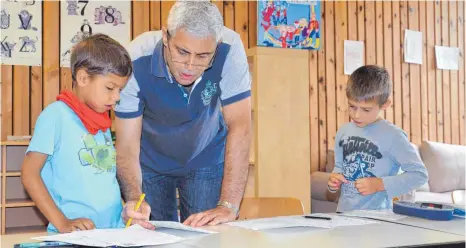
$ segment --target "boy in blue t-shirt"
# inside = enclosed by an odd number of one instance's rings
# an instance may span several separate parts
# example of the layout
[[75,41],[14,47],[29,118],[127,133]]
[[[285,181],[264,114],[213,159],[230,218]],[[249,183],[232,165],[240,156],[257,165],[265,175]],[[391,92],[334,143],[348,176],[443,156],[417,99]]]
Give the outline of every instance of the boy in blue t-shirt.
[[74,48],[71,57],[71,68],[73,84],[73,91],[64,91],[57,97],[57,101],[46,107],[37,119],[34,134],[26,153],[22,168],[22,183],[36,205],[49,222],[48,231],[60,233],[97,228],[115,228],[124,226],[121,218],[122,204],[120,189],[116,175],[116,155],[110,131],[111,121],[108,112],[120,98],[120,92],[126,84],[132,72],[132,63],[127,51],[117,42],[104,34],[95,34],[78,43]]
[[[349,106],[349,112],[352,122],[343,125],[338,131],[335,138],[335,167],[328,181],[328,190],[333,193],[340,189],[341,193],[338,203],[337,211],[392,209],[392,198],[411,192],[426,183],[428,179],[427,171],[422,161],[403,130],[383,119],[379,116],[380,112],[386,109],[391,103],[389,98],[392,91],[392,84],[387,71],[383,68],[376,66],[370,65],[361,67],[352,73],[349,79],[346,92]],[[399,174],[400,167],[403,173]]]

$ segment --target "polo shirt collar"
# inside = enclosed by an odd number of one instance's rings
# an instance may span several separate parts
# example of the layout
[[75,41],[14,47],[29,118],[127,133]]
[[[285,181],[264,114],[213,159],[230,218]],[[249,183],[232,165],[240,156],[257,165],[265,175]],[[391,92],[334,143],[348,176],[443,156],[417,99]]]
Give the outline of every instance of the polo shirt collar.
[[173,81],[167,65],[165,62],[164,57],[164,48],[163,41],[161,38],[157,44],[154,50],[152,57],[152,66],[151,71],[154,76],[160,77],[164,77],[171,83],[173,83]]

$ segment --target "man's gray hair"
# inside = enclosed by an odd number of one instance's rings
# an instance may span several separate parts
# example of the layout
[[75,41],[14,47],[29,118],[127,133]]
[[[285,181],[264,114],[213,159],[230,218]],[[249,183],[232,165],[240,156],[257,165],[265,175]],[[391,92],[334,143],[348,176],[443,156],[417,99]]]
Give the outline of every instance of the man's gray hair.
[[374,100],[381,106],[386,103],[390,96],[392,91],[392,81],[390,80],[390,76],[388,72],[385,68],[375,65],[367,65],[359,68],[353,72],[348,81],[346,92],[348,99],[353,100],[358,102],[363,101],[370,101]]
[[223,24],[223,18],[216,6],[209,1],[198,1],[177,1],[170,10],[167,22],[167,28],[170,35],[175,35],[176,31],[180,29],[184,29],[189,34],[195,37],[204,39],[210,36],[213,36],[217,43],[222,38]]

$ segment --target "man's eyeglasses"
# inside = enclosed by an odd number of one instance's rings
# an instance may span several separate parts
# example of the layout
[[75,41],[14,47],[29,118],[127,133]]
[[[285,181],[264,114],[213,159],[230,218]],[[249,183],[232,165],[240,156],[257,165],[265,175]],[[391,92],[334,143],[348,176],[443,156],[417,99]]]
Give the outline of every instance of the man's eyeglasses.
[[167,30],[168,52],[170,61],[174,63],[182,65],[186,67],[190,65],[194,68],[200,70],[205,70],[211,67],[216,54],[218,49],[218,43],[217,45],[214,53],[210,55],[204,55],[206,56],[198,55],[196,53],[193,64],[189,63],[191,54],[192,53],[181,51],[178,49],[172,50],[169,43],[171,36]]

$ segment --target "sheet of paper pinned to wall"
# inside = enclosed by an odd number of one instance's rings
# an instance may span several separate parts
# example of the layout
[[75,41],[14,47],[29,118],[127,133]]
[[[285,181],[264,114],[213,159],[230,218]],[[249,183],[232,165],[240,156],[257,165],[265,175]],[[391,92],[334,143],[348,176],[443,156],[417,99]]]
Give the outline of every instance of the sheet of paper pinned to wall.
[[409,63],[422,64],[422,57],[423,47],[422,32],[405,29],[404,46],[404,59],[406,63]]
[[344,71],[345,75],[350,75],[358,68],[364,65],[364,42],[360,41],[345,40],[344,43]]
[[169,244],[183,241],[184,239],[176,236],[159,232],[146,229],[138,225],[134,225],[127,228],[121,229],[97,229],[61,234],[32,238],[36,240],[47,241],[58,241],[78,245],[97,247],[104,247],[113,246],[126,247],[143,246]]
[[459,57],[460,51],[458,47],[435,46],[435,51],[437,68],[439,69],[450,70],[459,70]]
[[367,220],[346,217],[342,216],[319,214],[313,214],[310,216],[330,217],[332,220],[314,219],[308,219],[301,216],[287,216],[268,218],[255,219],[242,221],[239,221],[227,223],[229,225],[248,229],[253,230],[262,230],[283,228],[298,227],[313,227],[329,229],[337,227],[345,226],[362,225],[375,223],[375,222]]

